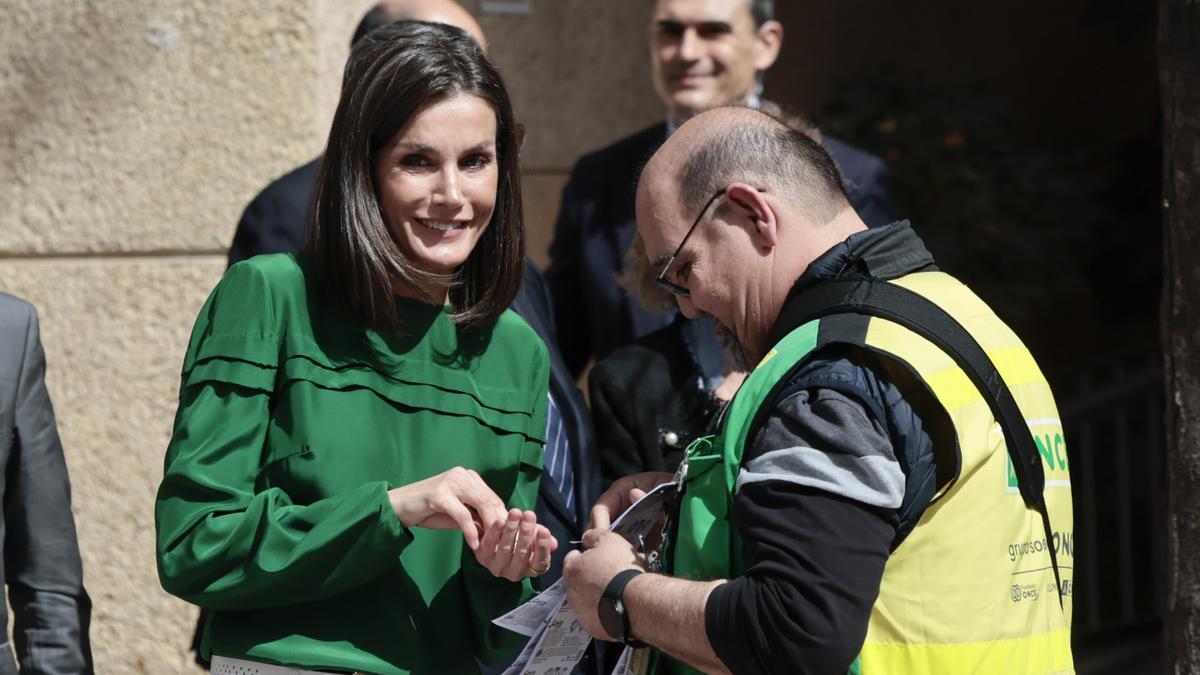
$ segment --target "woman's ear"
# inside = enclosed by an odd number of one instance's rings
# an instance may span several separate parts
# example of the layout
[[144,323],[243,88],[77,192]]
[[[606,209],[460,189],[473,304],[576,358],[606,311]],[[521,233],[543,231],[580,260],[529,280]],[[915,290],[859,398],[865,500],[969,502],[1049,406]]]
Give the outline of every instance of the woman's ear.
[[778,222],[774,207],[764,191],[745,183],[733,183],[726,188],[726,196],[729,202],[747,218],[751,220],[753,227],[751,231],[755,244],[766,252],[778,245],[779,241],[778,230]]

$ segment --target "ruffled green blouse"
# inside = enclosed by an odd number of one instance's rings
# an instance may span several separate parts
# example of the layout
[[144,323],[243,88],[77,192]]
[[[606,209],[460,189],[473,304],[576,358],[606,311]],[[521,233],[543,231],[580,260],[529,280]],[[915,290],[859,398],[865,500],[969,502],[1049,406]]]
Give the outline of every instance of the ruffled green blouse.
[[397,299],[406,335],[388,335],[362,327],[318,293],[305,259],[289,254],[257,257],[232,267],[213,291],[197,320],[183,364],[179,406],[156,504],[157,554],[161,582],[167,591],[211,611],[204,651],[304,668],[385,673],[475,673],[478,659],[490,664],[516,651],[520,637],[491,625],[490,620],[530,596],[530,585],[493,578],[476,560],[459,532],[404,528],[390,508],[386,490],[460,466],[473,467],[512,508],[533,509],[542,465],[549,366],[544,344],[521,318],[507,310],[490,331],[458,332],[445,308]]

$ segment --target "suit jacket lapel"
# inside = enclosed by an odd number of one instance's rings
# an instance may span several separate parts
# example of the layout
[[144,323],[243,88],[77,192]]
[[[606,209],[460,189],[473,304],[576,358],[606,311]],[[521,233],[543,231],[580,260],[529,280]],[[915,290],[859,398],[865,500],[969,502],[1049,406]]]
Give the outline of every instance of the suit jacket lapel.
[[572,532],[577,535],[582,533],[577,516],[567,508],[563,496],[552,481],[543,476],[539,486],[539,491],[547,508],[553,511],[563,523],[571,525]]

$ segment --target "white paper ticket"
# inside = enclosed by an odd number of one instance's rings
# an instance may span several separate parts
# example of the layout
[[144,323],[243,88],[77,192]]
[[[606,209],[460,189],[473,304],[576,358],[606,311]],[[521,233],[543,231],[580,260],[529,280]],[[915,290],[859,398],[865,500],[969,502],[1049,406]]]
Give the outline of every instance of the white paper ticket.
[[[496,625],[530,637],[524,649],[503,675],[566,675],[572,671],[587,649],[591,639],[578,621],[574,612],[565,600],[565,585],[561,579],[529,601],[493,621]],[[654,532],[666,514],[668,504],[676,489],[676,481],[657,486],[613,521],[610,529],[635,543]],[[628,672],[632,650],[626,649],[613,672],[615,675]]]
[[563,603],[548,622],[538,645],[520,671],[520,675],[565,675],[571,672],[581,659],[589,644],[591,639],[577,619],[574,612],[567,603]]
[[625,675],[628,673],[631,656],[633,652],[633,647],[626,646],[612,671],[612,675]]
[[562,604],[565,597],[565,587],[564,582],[560,579],[552,585],[524,604],[493,620],[494,624],[520,634],[533,637],[546,621],[558,608]]
[[611,523],[610,530],[624,536],[632,542],[637,544],[637,536],[649,536],[657,526],[661,526],[662,519],[666,516],[668,504],[675,494],[677,483],[669,482],[657,486],[632,505],[615,520]]
[[543,624],[542,629],[537,632],[531,640],[529,640],[514,662],[506,669],[502,675],[521,675],[524,671],[532,656],[540,647],[545,634],[545,624]]

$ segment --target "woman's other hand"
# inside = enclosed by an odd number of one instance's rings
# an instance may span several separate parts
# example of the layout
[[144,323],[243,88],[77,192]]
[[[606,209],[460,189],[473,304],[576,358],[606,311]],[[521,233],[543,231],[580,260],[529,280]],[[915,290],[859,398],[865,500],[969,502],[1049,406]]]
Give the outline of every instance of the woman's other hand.
[[478,553],[481,538],[485,536],[485,523],[503,523],[506,518],[505,504],[473,469],[455,467],[433,477],[390,490],[389,497],[394,513],[405,526],[444,530],[461,529],[468,546]]
[[502,520],[493,522],[487,528],[480,545],[475,551],[476,559],[495,576],[512,581],[518,581],[526,577],[536,577],[548,570],[551,564],[551,554],[557,547],[557,541],[546,527],[537,524],[535,512],[511,509]]

